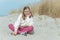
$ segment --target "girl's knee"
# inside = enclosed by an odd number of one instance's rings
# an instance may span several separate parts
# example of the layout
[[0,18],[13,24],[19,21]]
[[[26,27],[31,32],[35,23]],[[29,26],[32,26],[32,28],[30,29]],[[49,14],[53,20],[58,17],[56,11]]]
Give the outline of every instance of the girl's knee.
[[8,27],[10,27],[14,24],[9,24]]
[[14,28],[13,24],[10,24],[8,25],[9,29],[12,29],[10,30],[14,29]]
[[35,28],[32,26],[30,26],[29,29],[32,30]]

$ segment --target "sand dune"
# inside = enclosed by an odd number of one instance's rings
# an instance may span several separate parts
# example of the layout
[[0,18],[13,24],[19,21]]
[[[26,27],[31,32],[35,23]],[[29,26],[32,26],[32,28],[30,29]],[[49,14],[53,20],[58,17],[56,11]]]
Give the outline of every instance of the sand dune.
[[18,16],[18,14],[12,14],[14,15],[9,15],[4,17],[0,17],[0,40],[60,40],[60,18],[57,18],[55,19],[48,16],[43,15],[39,16],[38,14],[35,14],[33,18],[34,18],[34,32],[36,32],[32,35],[28,35],[26,36],[20,35],[14,36],[9,33],[13,32],[10,30],[9,31],[8,24],[13,23],[15,22]]

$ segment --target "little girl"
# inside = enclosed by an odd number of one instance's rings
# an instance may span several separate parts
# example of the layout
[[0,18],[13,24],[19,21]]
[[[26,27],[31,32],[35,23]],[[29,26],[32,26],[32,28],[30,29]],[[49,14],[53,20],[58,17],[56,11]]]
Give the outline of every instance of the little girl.
[[29,33],[33,31],[33,16],[31,12],[29,7],[27,6],[23,8],[23,13],[20,14],[16,22],[14,23],[16,24],[10,24],[8,25],[9,29],[11,29],[12,30],[14,35],[20,34],[27,35],[25,34]]

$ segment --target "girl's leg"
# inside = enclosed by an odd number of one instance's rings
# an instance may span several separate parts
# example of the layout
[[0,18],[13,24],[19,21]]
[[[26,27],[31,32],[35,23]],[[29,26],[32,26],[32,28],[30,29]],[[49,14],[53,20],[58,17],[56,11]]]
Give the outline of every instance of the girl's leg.
[[21,27],[17,30],[19,30],[19,34],[27,36],[27,33],[31,33],[33,30],[33,26],[24,26],[22,29]]
[[10,30],[11,29],[13,31],[14,31],[14,27],[13,24],[9,24],[8,26]]
[[28,30],[27,33],[33,33],[34,29],[33,26],[28,26]]
[[[12,30],[14,33],[14,25],[13,24],[9,24],[8,26],[10,30]],[[18,28],[17,32],[19,35],[20,30],[19,29],[21,28]]]
[[30,33],[32,30],[33,32],[33,26],[28,26],[24,27],[21,31],[21,32],[25,32]]
[[[22,28],[19,27],[17,31],[17,34],[19,34],[23,32],[31,33],[29,32],[33,31],[33,26],[26,26]],[[14,25],[13,24],[9,24],[8,26],[10,30],[11,29],[13,32],[14,30]]]

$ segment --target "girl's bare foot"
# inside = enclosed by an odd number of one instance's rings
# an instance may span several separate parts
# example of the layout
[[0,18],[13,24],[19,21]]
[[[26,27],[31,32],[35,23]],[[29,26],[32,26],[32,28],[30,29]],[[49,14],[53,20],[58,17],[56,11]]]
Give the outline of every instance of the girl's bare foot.
[[11,35],[17,36],[16,35],[18,34],[11,33]]

